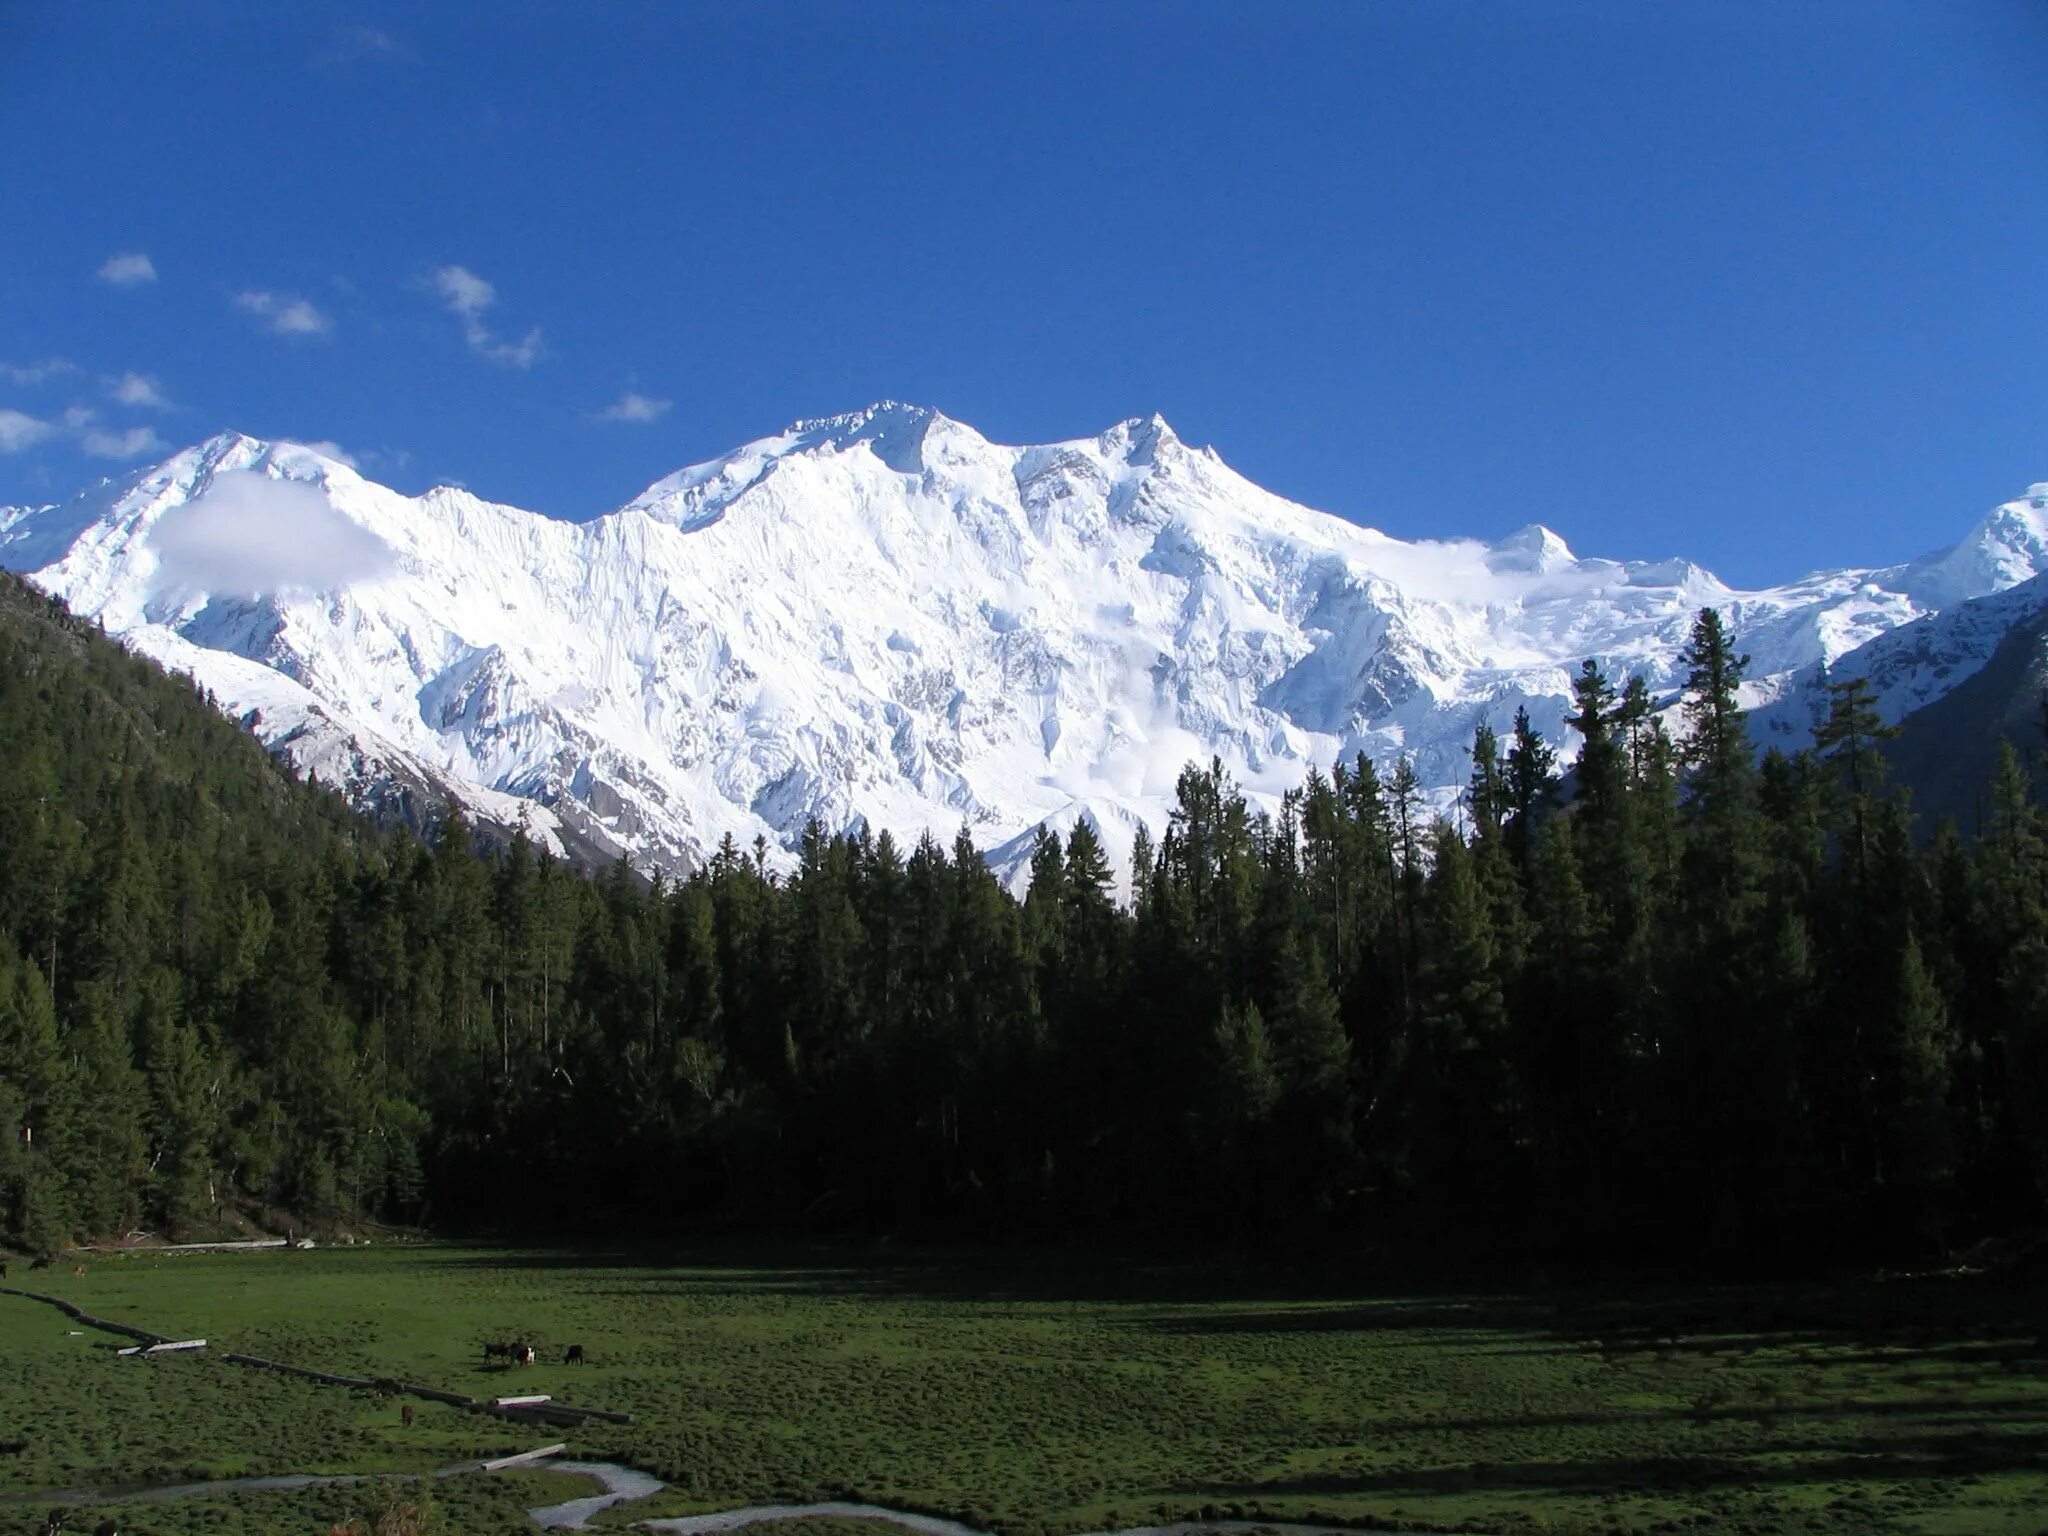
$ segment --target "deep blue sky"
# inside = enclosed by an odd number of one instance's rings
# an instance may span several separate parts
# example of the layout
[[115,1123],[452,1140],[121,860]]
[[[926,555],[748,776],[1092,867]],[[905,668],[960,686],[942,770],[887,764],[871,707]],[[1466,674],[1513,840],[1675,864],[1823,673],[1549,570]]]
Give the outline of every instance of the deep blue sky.
[[[458,479],[482,494],[570,517],[606,510],[664,472],[805,417],[894,397],[935,405],[1003,442],[1079,436],[1152,409],[1272,490],[1404,535],[1497,534],[1536,519],[1587,553],[1696,556],[1736,581],[1778,580],[1819,564],[1894,560],[1955,539],[1986,506],[2048,476],[2048,12],[2041,0],[1801,3],[1053,4],[442,5],[38,4],[0,3],[0,451],[0,501],[54,499],[94,476],[222,428],[338,442],[403,490]],[[94,275],[117,254],[146,254],[155,279],[118,284]],[[651,421],[600,420],[628,391],[672,405]],[[154,380],[169,409],[113,399],[128,372]],[[493,285],[491,305],[434,275],[455,265]]]

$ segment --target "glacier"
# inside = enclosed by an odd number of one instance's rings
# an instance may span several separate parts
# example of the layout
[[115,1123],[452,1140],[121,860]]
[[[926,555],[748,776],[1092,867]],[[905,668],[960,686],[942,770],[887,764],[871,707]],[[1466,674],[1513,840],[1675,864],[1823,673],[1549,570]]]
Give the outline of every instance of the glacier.
[[1696,610],[1719,606],[1750,660],[1747,696],[1767,734],[1803,730],[1822,676],[1882,637],[1995,593],[2018,594],[1942,634],[1940,656],[1874,666],[1894,714],[1968,675],[2048,566],[2048,483],[1992,511],[1956,546],[1895,567],[1816,572],[1777,587],[1738,591],[1689,561],[1579,558],[1556,532],[1533,524],[1497,540],[1404,541],[1268,493],[1152,415],[1073,442],[1007,447],[932,409],[889,403],[809,421],[661,479],[611,513],[578,523],[489,502],[450,486],[407,497],[308,447],[226,433],[54,506],[0,509],[0,559],[140,651],[191,677],[286,760],[362,802],[440,795],[554,849],[674,873],[697,867],[728,837],[785,865],[807,821],[947,838],[963,826],[1013,880],[1037,827],[1092,822],[1120,867],[1138,827],[1161,830],[1183,765],[1218,757],[1263,804],[1341,756],[1410,757],[1440,807],[1456,799],[1477,724],[1505,732],[1519,707],[1567,754],[1569,681],[1586,656],[1669,701],[1683,680],[1679,654]]

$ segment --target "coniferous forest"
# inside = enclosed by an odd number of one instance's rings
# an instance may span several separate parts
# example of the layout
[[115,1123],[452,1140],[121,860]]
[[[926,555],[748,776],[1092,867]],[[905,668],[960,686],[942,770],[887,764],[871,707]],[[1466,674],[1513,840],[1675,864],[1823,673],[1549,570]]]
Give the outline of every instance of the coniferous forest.
[[543,1233],[599,1221],[642,1237],[727,1222],[911,1235],[1155,1235],[1250,1243],[1280,1235],[1624,1262],[1722,1256],[1930,1258],[1961,1241],[2038,1222],[2048,1165],[2048,831],[2010,753],[1982,836],[1922,835],[1884,777],[1883,730],[1861,683],[1840,684],[1813,750],[1755,758],[1735,696],[1743,665],[1711,609],[1694,625],[1680,731],[1666,731],[1644,686],[1582,668],[1568,742],[1480,731],[1459,815],[1430,815],[1411,768],[1339,763],[1261,815],[1216,765],[1185,770],[1170,830],[1136,850],[1128,905],[1090,827],[1039,841],[1022,901],[1002,889],[965,832],[949,844],[809,832],[792,875],[731,844],[684,882],[645,881],[621,866],[590,879],[525,844],[483,850],[453,816],[428,841],[374,827],[317,785],[296,784],[209,702],[8,577],[0,586],[0,1241],[46,1251],[85,1234],[205,1231],[249,1211],[316,1227],[366,1219]]

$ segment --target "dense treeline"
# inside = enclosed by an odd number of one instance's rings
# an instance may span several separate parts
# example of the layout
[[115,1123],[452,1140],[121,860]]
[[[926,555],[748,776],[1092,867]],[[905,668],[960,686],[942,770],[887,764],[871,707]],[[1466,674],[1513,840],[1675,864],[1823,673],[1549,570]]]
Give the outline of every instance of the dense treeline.
[[1923,851],[1882,778],[1881,729],[1861,684],[1840,685],[1814,751],[1755,762],[1735,698],[1742,665],[1710,609],[1694,627],[1680,739],[1667,734],[1639,680],[1619,690],[1589,661],[1576,682],[1573,775],[1522,717],[1506,743],[1481,730],[1456,820],[1431,816],[1412,770],[1356,760],[1256,814],[1218,766],[1184,772],[1170,830],[1136,849],[1128,906],[1091,827],[1039,840],[1022,901],[1004,892],[964,833],[950,846],[808,832],[790,876],[730,844],[687,882],[645,884],[622,866],[591,880],[517,842],[483,856],[456,819],[430,845],[373,831],[318,787],[293,784],[191,692],[10,580],[0,587],[0,1127],[0,1235],[44,1249],[82,1232],[198,1229],[259,1203],[315,1223],[358,1217],[539,1226],[621,1212],[642,1231],[726,1217],[884,1231],[1174,1230],[1248,1239],[1279,1229],[1479,1231],[1509,1248],[1646,1255],[1839,1244],[1930,1252],[1958,1234],[2035,1220],[2048,1168],[2048,831],[2015,761],[1999,780],[1993,826],[1973,847],[1945,827]]

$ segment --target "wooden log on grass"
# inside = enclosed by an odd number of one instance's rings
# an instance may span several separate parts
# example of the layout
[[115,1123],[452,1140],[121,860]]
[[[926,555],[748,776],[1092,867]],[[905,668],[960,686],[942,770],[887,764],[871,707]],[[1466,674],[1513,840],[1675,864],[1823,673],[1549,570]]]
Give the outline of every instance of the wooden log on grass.
[[496,1471],[533,1462],[561,1454],[567,1449],[566,1443],[558,1443],[528,1451],[481,1462],[481,1471]]

